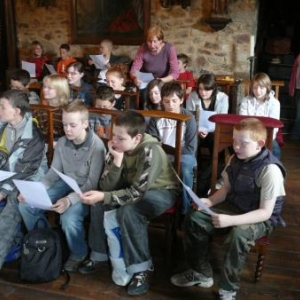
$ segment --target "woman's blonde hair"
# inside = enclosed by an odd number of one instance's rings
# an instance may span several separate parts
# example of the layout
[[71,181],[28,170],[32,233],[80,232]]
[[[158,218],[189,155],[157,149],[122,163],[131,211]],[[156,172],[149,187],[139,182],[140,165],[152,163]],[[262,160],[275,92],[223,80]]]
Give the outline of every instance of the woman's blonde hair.
[[43,80],[44,84],[46,81],[49,85],[49,86],[55,90],[56,90],[57,95],[57,99],[59,103],[59,106],[63,106],[69,103],[70,99],[70,90],[69,85],[67,80],[64,76],[56,75],[47,75],[49,76],[45,76]]
[[272,89],[272,85],[270,77],[265,73],[261,72],[260,73],[256,73],[252,79],[250,85],[249,95],[253,97],[254,97],[253,91],[253,87],[256,82],[259,86],[265,87],[267,91],[265,100],[268,100],[270,97],[270,93]]

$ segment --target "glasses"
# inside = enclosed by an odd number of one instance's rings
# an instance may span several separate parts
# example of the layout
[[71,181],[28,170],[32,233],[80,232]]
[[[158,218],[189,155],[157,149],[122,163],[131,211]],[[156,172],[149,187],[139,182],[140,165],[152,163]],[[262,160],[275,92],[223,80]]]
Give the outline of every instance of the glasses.
[[71,76],[74,76],[79,75],[79,72],[68,72],[67,74]]

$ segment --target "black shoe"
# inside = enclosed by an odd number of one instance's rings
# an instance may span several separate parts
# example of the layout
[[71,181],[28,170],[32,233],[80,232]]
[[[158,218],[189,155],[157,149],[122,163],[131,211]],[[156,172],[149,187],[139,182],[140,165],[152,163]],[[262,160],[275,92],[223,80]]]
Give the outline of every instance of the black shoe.
[[98,271],[104,265],[108,266],[108,261],[95,261],[90,259],[83,262],[83,263],[78,269],[78,271],[82,274],[92,274]]
[[77,272],[80,265],[84,260],[85,259],[79,260],[75,260],[71,258],[69,258],[65,264],[64,263],[63,269],[69,272]]
[[129,285],[128,286],[127,291],[129,295],[141,295],[147,293],[149,289],[150,284],[149,283],[151,275],[152,277],[153,271],[154,270],[147,270],[147,271],[136,273],[133,276]]

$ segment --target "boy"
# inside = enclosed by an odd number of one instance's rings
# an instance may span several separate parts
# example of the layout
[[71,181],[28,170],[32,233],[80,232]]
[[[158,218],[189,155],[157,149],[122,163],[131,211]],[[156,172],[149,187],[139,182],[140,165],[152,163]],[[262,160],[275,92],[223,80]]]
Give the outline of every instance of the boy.
[[67,68],[69,64],[76,62],[76,59],[70,55],[70,49],[71,51],[69,44],[61,44],[60,49],[59,47],[60,57],[61,57],[57,64],[56,69],[58,75],[67,76]]
[[[89,119],[89,125],[92,130],[97,133],[100,138],[104,138],[109,139],[111,138],[111,116],[103,114],[99,115],[100,114],[91,113]],[[115,104],[114,91],[111,87],[104,85],[97,87],[96,92],[94,106],[96,108],[112,110],[115,110],[114,106]]]
[[181,53],[177,55],[178,65],[179,75],[177,79],[178,80],[184,80],[189,82],[183,84],[187,85],[186,86],[185,95],[185,100],[187,99],[193,88],[195,88],[195,82],[194,77],[192,72],[186,69],[188,64],[189,60],[188,56],[182,53]]
[[[80,188],[83,192],[96,188],[102,171],[105,159],[105,148],[101,140],[91,131],[87,130],[88,126],[88,110],[84,105],[80,99],[72,102],[63,108],[62,118],[65,135],[59,139],[56,145],[53,160],[51,166],[68,176],[76,180]],[[77,271],[79,264],[85,259],[88,250],[85,238],[84,219],[88,214],[89,210],[88,206],[82,203],[76,193],[59,177],[55,171],[51,168],[41,181],[47,189],[48,194],[53,203],[52,210],[60,214],[60,222],[66,237],[70,252],[70,256],[64,266],[67,271]],[[43,210],[34,208],[24,203],[20,203],[19,208],[25,224],[28,230],[32,230],[37,224],[37,227],[43,227],[48,224]]]
[[183,287],[196,285],[207,288],[213,286],[212,269],[208,259],[209,238],[218,231],[222,231],[228,234],[225,244],[225,259],[219,282],[219,297],[226,300],[235,299],[240,282],[239,274],[243,267],[247,254],[257,239],[270,234],[273,230],[282,220],[280,216],[285,193],[284,184],[285,171],[282,165],[265,146],[266,136],[266,129],[262,122],[254,118],[248,118],[235,125],[233,132],[233,146],[235,153],[230,160],[222,175],[224,182],[221,188],[208,198],[201,199],[209,207],[213,207],[214,213],[210,216],[199,208],[192,211],[186,218],[185,229],[186,233],[185,244],[185,250],[186,258],[191,269],[183,273],[175,275],[170,279],[174,285]]
[[[100,181],[100,191],[91,191],[81,194],[82,201],[87,204],[92,205],[99,202],[105,205],[120,206],[117,210],[117,218],[119,223],[125,263],[127,273],[133,275],[127,291],[129,295],[140,295],[146,293],[149,288],[149,276],[153,267],[148,244],[148,234],[147,229],[149,220],[161,215],[169,208],[173,206],[178,196],[178,184],[177,179],[168,160],[167,156],[156,139],[145,133],[146,125],[144,117],[136,111],[128,110],[116,117],[113,126],[113,139],[108,142],[109,156],[104,173]],[[106,241],[106,237],[96,232],[93,236],[99,240]],[[99,232],[101,228],[95,227]],[[103,222],[100,223],[103,229]]]
[[18,90],[9,90],[1,94],[0,99],[0,119],[3,125],[0,131],[0,170],[13,172],[17,173],[10,178],[0,181],[0,201],[6,201],[6,205],[0,215],[0,270],[13,243],[17,229],[21,221],[21,216],[18,210],[18,202],[17,198],[18,192],[12,180],[14,179],[29,180],[33,178],[42,162],[45,142],[42,134],[35,123],[32,119],[30,112],[29,102],[26,94]]
[[39,104],[40,102],[39,96],[38,96],[36,92],[32,91],[29,91],[30,79],[30,75],[28,71],[21,69],[19,69],[14,71],[11,75],[10,82],[10,88],[13,90],[19,90],[27,94],[29,101],[30,104]]
[[[197,145],[197,125],[194,116],[188,111],[181,106],[184,100],[183,90],[179,84],[173,81],[163,84],[161,91],[162,105],[166,111],[174,113],[189,115],[190,118],[183,127],[182,141],[181,172],[181,176],[183,183],[192,188],[193,182],[193,167],[197,164],[195,156],[195,153]],[[151,118],[149,122],[148,131],[151,135],[157,136],[163,143],[168,144],[174,147],[175,146],[176,128],[176,121],[162,118],[159,119]],[[182,220],[189,209],[191,200],[189,195],[183,188],[182,197],[182,206],[181,208]]]

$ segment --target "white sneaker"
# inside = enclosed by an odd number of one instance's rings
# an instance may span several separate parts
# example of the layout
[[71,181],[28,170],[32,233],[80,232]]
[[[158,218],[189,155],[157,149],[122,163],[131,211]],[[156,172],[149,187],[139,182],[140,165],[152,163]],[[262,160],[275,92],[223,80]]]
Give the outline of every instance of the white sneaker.
[[221,289],[219,289],[219,299],[222,300],[235,300],[236,298],[236,296],[237,292],[235,291],[228,291]]
[[214,282],[212,277],[207,277],[191,269],[190,269],[186,271],[185,272],[174,275],[171,278],[171,283],[177,286],[182,287],[187,287],[196,285],[201,287],[208,288],[212,286]]

